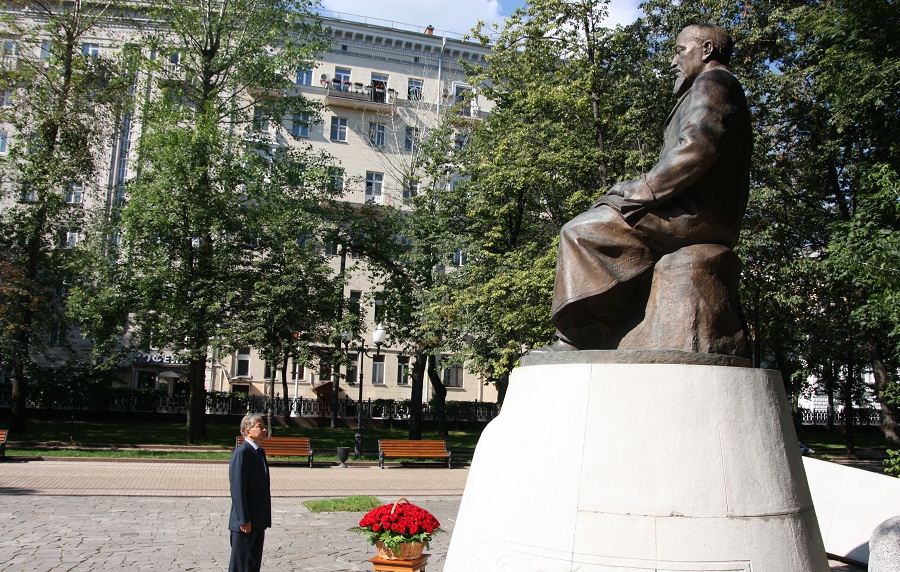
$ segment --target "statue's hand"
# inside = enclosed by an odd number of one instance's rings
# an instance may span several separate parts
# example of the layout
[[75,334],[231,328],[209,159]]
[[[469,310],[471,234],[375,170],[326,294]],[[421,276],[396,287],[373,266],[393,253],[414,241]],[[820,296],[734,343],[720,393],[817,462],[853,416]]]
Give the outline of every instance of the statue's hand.
[[625,183],[620,182],[615,185],[608,190],[606,194],[602,195],[595,200],[591,208],[596,208],[602,203],[604,198],[608,196],[613,195],[617,196],[624,197]]
[[606,195],[614,195],[622,197],[626,196],[625,195],[625,190],[627,186],[628,182],[619,182],[609,189]]

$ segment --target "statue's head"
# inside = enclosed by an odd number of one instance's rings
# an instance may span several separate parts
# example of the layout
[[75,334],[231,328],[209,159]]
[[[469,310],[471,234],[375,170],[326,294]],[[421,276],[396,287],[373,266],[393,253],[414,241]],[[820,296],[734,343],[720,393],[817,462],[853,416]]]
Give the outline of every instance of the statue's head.
[[675,54],[671,63],[677,74],[674,91],[676,95],[680,96],[689,89],[697,75],[711,67],[722,66],[728,66],[730,61],[733,47],[733,41],[730,35],[723,27],[713,24],[695,24],[687,27],[680,32],[676,40]]

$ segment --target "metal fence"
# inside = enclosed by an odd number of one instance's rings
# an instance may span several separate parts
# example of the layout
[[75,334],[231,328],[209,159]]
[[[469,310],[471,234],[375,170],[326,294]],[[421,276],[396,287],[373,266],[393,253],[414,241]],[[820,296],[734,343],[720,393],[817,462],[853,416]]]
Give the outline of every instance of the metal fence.
[[[880,411],[868,409],[858,409],[853,411],[853,426],[879,426],[881,423]],[[800,409],[800,421],[802,425],[828,425],[829,412],[826,410],[812,410]],[[830,414],[834,425],[841,426],[845,425],[845,415],[844,411],[837,411]]]
[[[157,413],[186,413],[188,406],[188,396],[184,394],[171,395],[157,390],[115,389],[91,394],[85,394],[36,392],[26,400],[26,407],[33,410]],[[274,415],[283,414],[286,405],[290,406],[290,415],[297,417],[324,418],[331,417],[333,405],[331,399],[287,398],[276,396],[273,401],[263,396],[249,396],[245,394],[222,392],[208,392],[206,396],[206,413],[213,415],[242,415],[248,413],[267,413],[271,404]],[[409,418],[410,404],[409,400],[392,400],[380,399],[358,402],[351,399],[340,399],[338,403],[338,416],[354,418],[358,415],[365,419],[387,419],[400,420]],[[489,421],[495,417],[499,410],[496,403],[450,401],[445,404],[446,418],[451,421]],[[8,385],[0,388],[0,407],[9,407],[10,393]],[[433,404],[423,403],[423,419],[436,419],[436,412]]]

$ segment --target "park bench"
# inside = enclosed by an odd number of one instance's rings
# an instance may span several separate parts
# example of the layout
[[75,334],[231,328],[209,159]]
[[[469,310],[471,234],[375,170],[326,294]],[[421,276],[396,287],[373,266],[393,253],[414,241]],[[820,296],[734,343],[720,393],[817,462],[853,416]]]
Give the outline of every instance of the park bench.
[[[310,446],[310,439],[303,437],[269,437],[262,443],[267,457],[307,457],[309,467],[313,467],[314,453]],[[243,441],[243,437],[239,435],[236,439],[236,446],[240,446]]]
[[8,434],[8,430],[4,429],[0,429],[0,458],[5,457],[5,451],[7,442]]
[[379,445],[379,467],[383,469],[385,458],[389,457],[396,458],[433,458],[446,460],[447,467],[451,469],[451,454],[446,447],[446,442],[443,440],[387,440],[383,439],[378,441]]

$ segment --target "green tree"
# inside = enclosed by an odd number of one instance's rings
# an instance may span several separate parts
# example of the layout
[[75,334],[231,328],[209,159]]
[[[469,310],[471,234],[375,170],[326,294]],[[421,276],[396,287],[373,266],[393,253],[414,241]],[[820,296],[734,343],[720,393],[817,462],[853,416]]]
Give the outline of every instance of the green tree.
[[[884,391],[896,377],[896,316],[885,302],[896,296],[896,174],[898,102],[895,78],[900,60],[891,38],[897,33],[896,8],[887,0],[859,3],[840,0],[774,2],[757,0],[737,4],[712,0],[671,3],[653,0],[644,4],[648,22],[657,29],[674,29],[694,21],[714,21],[728,27],[737,40],[735,68],[746,87],[756,123],[756,151],[750,205],[739,252],[745,264],[742,301],[748,314],[756,364],[782,369],[795,402],[808,374],[815,374],[829,398],[840,397],[847,420],[847,449],[853,454],[852,411],[860,402],[860,378],[864,367],[876,372],[876,391]],[[896,424],[890,408],[885,408],[884,425],[889,439],[896,441]]]
[[670,100],[660,72],[668,63],[652,52],[640,22],[627,30],[604,27],[608,3],[604,0],[534,0],[512,15],[499,30],[476,29],[474,36],[494,49],[485,67],[467,66],[468,81],[496,105],[489,116],[473,126],[465,149],[433,153],[432,171],[452,168],[461,182],[442,198],[455,229],[457,247],[467,252],[468,264],[451,274],[433,298],[435,320],[454,325],[453,344],[487,380],[500,381],[500,393],[518,359],[532,347],[553,341],[553,330],[548,320],[555,263],[556,241],[560,227],[619,179],[636,177],[653,162]]
[[[187,442],[192,442],[204,434],[206,360],[211,344],[233,313],[232,291],[248,291],[255,278],[251,269],[261,216],[266,213],[266,194],[257,193],[260,177],[279,176],[273,185],[283,191],[306,165],[293,153],[273,154],[267,150],[278,145],[282,118],[315,111],[314,106],[293,88],[291,80],[299,69],[308,69],[314,56],[327,46],[321,24],[310,15],[311,2],[276,0],[190,3],[162,0],[149,6],[149,15],[160,25],[145,39],[150,95],[141,112],[141,134],[137,146],[136,177],[127,185],[128,199],[120,215],[123,234],[122,256],[128,265],[120,293],[129,299],[134,338],[140,346],[161,346],[181,350],[189,361],[190,394],[187,421]],[[267,155],[268,166],[250,156],[257,153]]]
[[[257,163],[264,172],[247,182],[246,192],[261,211],[255,218],[254,254],[244,279],[235,280],[236,290],[229,296],[232,315],[220,337],[222,349],[234,351],[243,346],[254,346],[269,366],[271,376],[269,380],[270,395],[274,394],[276,374],[280,371],[282,394],[288,397],[287,368],[290,360],[309,363],[320,350],[319,342],[333,333],[334,311],[339,302],[340,278],[327,263],[319,243],[314,238],[330,222],[332,210],[318,206],[326,194],[330,157],[282,148],[275,151],[250,154],[246,159]],[[281,413],[288,422],[290,415],[290,403],[286,398]]]
[[4,230],[0,241],[0,282],[5,293],[0,317],[0,363],[12,373],[11,426],[20,427],[25,423],[25,405],[29,380],[37,377],[35,359],[46,347],[47,336],[52,330],[68,331],[65,313],[66,285],[74,279],[70,262],[76,245],[83,235],[87,209],[104,207],[105,189],[96,185],[97,164],[101,164],[117,111],[127,103],[127,75],[122,73],[122,62],[86,42],[111,15],[111,2],[75,2],[63,4],[27,1],[3,6],[4,43],[3,68],[0,72],[0,123],[10,128],[2,134],[9,150],[0,163],[2,186],[0,225]]

